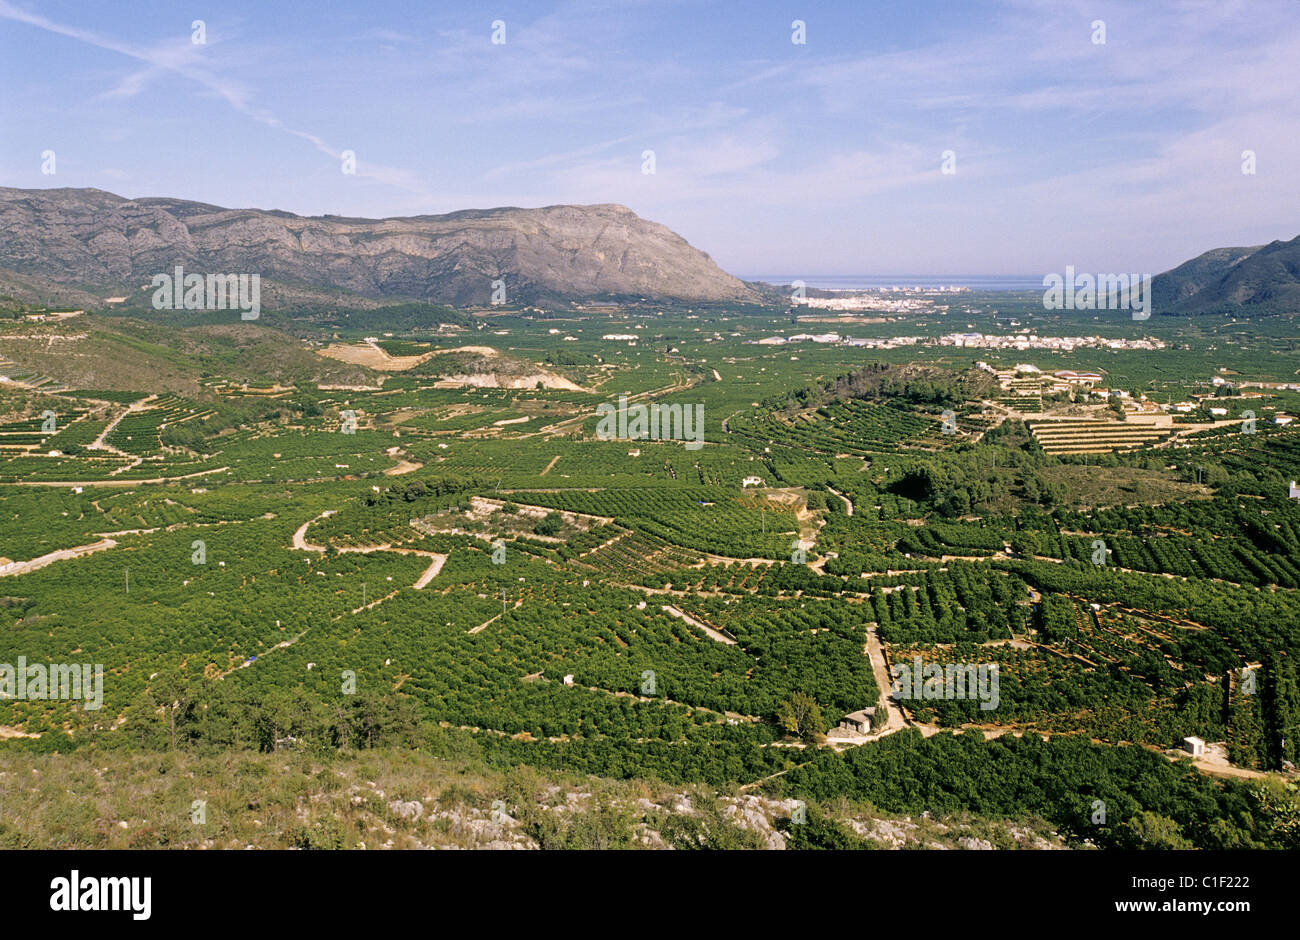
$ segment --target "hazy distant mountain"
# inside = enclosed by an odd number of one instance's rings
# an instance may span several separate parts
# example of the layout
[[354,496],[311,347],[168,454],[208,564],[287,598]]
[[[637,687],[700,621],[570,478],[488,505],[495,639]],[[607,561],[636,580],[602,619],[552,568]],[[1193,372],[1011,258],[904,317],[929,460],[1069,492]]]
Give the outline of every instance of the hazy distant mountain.
[[312,299],[344,292],[372,299],[408,299],[466,305],[489,303],[493,280],[504,279],[507,301],[511,304],[639,297],[701,301],[758,300],[755,290],[720,269],[711,258],[662,225],[645,220],[621,205],[604,205],[468,210],[444,215],[374,219],[298,216],[287,212],[227,208],[170,198],[128,199],[96,189],[0,190],[0,268],[26,278],[94,291],[138,291],[153,275],[170,272],[178,263],[191,273],[260,274],[281,297]]
[[1300,236],[1289,241],[1275,241],[1265,246],[1221,248],[1209,251],[1155,277],[1152,284],[1153,306],[1157,312],[1179,314],[1214,313],[1300,313]]

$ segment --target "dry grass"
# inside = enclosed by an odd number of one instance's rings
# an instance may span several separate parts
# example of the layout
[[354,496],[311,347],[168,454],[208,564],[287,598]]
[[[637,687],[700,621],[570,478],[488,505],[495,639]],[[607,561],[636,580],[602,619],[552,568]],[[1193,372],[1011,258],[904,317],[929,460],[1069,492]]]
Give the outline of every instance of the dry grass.
[[[502,771],[468,759],[443,760],[415,750],[375,750],[321,758],[299,753],[230,752],[216,756],[103,752],[88,747],[68,756],[0,750],[0,849],[103,849],[388,848],[407,849],[666,848],[688,844],[718,848],[781,848],[785,843],[776,822],[790,816],[794,801],[646,781],[619,781],[517,767]],[[1061,847],[1044,823],[892,817],[841,800],[821,811],[878,847],[960,847],[974,839],[991,847]]]

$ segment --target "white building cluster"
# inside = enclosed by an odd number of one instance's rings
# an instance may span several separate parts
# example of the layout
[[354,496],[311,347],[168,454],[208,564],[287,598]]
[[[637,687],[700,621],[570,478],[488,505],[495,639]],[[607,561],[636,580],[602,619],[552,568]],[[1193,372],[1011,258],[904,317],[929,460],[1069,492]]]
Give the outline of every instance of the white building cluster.
[[967,348],[1024,350],[1039,349],[1067,352],[1081,348],[1105,348],[1117,350],[1156,350],[1165,348],[1165,343],[1155,338],[1117,339],[1095,336],[1043,337],[1030,333],[995,335],[976,333],[951,333],[940,337],[900,336],[885,338],[861,338],[845,337],[835,333],[821,334],[797,334],[786,337],[779,336],[769,337],[756,341],[760,345],[783,345],[800,342],[810,342],[868,348],[886,349],[918,345],[954,346]]
[[938,345],[972,348],[997,349],[1043,349],[1067,352],[1079,348],[1106,348],[1118,350],[1155,350],[1165,348],[1165,344],[1158,339],[1147,337],[1135,339],[1088,336],[1057,337],[1051,336],[1041,337],[1033,333],[1024,333],[993,335],[975,332],[947,334],[939,338]]
[[969,287],[952,285],[928,287],[912,286],[899,286],[876,288],[866,291],[861,290],[843,291],[822,291],[832,296],[798,297],[793,299],[792,304],[817,309],[840,310],[887,310],[897,312],[913,312],[927,308],[933,304],[929,297],[971,292]]

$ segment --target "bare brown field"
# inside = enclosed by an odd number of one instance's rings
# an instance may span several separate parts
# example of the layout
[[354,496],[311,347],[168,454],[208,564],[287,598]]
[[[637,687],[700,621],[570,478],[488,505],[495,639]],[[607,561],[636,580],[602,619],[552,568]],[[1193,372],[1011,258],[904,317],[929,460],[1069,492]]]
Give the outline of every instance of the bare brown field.
[[346,344],[330,344],[332,345],[317,351],[320,355],[350,364],[388,372],[405,371],[425,362],[435,354],[433,351],[416,356],[406,356],[394,357],[379,347],[368,343]]

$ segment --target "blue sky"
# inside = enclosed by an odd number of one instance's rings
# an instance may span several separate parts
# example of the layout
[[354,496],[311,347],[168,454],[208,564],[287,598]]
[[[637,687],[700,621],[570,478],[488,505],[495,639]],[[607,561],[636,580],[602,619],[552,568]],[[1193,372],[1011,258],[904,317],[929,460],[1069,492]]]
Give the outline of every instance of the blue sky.
[[[503,205],[618,202],[676,230],[735,274],[755,275],[1036,273],[1061,270],[1157,272],[1211,247],[1261,243],[1300,234],[1300,8],[1293,0],[1169,3],[1047,2],[686,2],[458,3],[75,2],[0,0],[0,186],[93,186],[131,197],[169,195],[230,206],[377,217]],[[56,175],[42,175],[42,151],[56,152]],[[795,19],[806,22],[806,45],[790,42]],[[1241,173],[1243,150],[1256,152],[1256,174]],[[340,171],[344,150],[356,152],[356,175]],[[505,45],[490,42],[496,19],[506,21]],[[655,151],[656,173],[642,173],[642,151]],[[1106,44],[1092,42],[1094,19],[1106,22]],[[190,39],[195,18],[205,21],[206,44]],[[939,171],[946,150],[957,155],[954,175]]]

